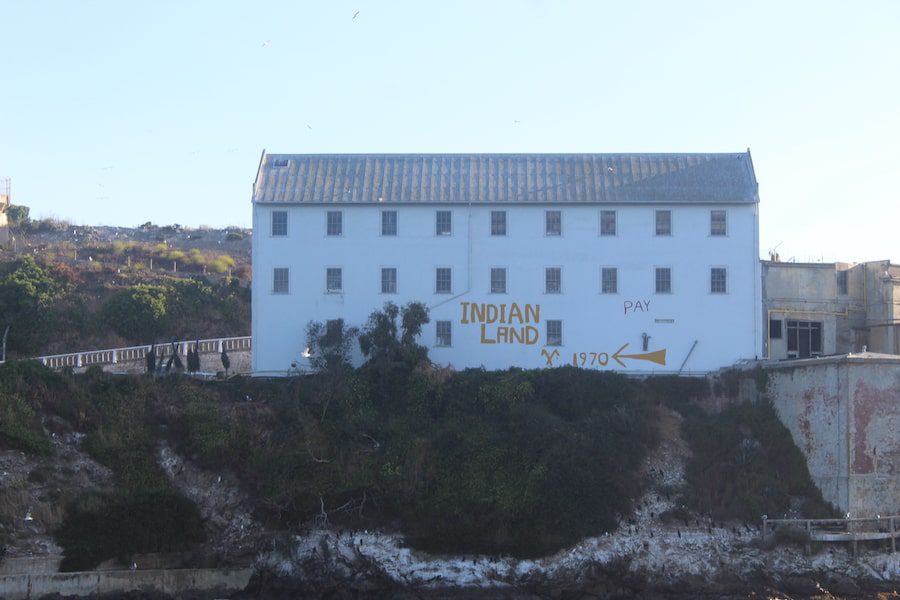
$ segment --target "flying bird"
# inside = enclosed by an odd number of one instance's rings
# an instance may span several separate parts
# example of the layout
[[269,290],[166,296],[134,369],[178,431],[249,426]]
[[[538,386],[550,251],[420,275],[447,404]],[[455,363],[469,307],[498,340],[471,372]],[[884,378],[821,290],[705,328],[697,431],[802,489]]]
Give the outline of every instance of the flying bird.
[[261,47],[266,47],[270,44],[270,40],[266,40],[265,42],[261,44]]
[[358,10],[356,11],[355,11],[353,15],[352,20],[355,20],[359,14],[361,12]]

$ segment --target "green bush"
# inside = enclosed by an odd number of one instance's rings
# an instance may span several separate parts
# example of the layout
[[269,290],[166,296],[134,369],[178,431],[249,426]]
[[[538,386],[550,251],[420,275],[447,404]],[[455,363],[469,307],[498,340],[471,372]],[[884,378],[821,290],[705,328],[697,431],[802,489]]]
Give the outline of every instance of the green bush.
[[180,550],[205,539],[202,519],[196,506],[178,492],[171,490],[143,490],[103,494],[88,492],[80,496],[55,534],[56,541],[63,547],[64,557],[60,565],[60,571],[75,571],[92,569],[105,560],[116,558],[123,562],[135,553],[167,552]]
[[66,276],[52,269],[39,264],[29,255],[11,262],[0,264],[0,336],[7,325],[11,325],[8,340],[8,351],[24,353],[32,353],[46,341],[54,330],[55,314],[52,310],[53,305],[69,292],[70,283]]
[[758,519],[762,514],[775,515],[784,513],[790,506],[792,497],[805,498],[806,517],[827,516],[833,511],[822,499],[809,474],[805,457],[793,443],[790,433],[779,420],[771,404],[746,402],[729,408],[718,414],[708,415],[697,411],[691,412],[683,423],[684,432],[692,450],[692,456],[686,468],[687,487],[686,498],[693,508],[702,512],[712,512],[724,518]]
[[134,343],[143,343],[154,340],[166,332],[168,309],[168,291],[164,286],[138,284],[115,294],[103,305],[102,317],[116,333]]
[[42,430],[39,418],[32,407],[20,397],[0,391],[0,447],[12,448],[36,454],[50,454],[52,450],[52,445]]
[[9,205],[6,212],[9,225],[16,228],[27,227],[30,223],[30,208],[22,205]]

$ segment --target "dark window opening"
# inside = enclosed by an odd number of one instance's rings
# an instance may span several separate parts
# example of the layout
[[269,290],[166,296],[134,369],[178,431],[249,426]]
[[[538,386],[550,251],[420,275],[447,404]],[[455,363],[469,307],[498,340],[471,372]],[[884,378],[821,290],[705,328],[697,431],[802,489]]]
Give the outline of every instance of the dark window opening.
[[848,295],[848,278],[847,271],[840,271],[836,273],[837,277],[837,283],[838,293],[841,295]]
[[769,326],[769,335],[770,339],[782,339],[782,320],[778,319],[770,319]]
[[805,358],[822,354],[822,323],[818,322],[787,320],[787,349],[790,357]]

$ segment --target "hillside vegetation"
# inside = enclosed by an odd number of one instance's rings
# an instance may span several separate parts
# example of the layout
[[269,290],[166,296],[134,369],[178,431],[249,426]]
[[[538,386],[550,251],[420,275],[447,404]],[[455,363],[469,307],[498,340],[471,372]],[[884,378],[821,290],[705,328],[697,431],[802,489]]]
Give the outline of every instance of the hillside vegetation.
[[79,377],[52,372],[35,363],[8,363],[0,368],[0,446],[44,455],[53,452],[43,423],[51,421],[85,434],[81,447],[113,471],[117,489],[110,493],[85,492],[68,497],[65,521],[55,535],[66,552],[65,568],[88,568],[105,559],[188,547],[204,539],[197,509],[169,485],[158,465],[157,449],[163,441],[210,471],[233,471],[256,502],[256,516],[277,531],[320,526],[401,530],[412,546],[432,551],[533,557],[550,554],[584,538],[612,530],[631,513],[633,501],[653,483],[642,467],[657,441],[656,414],[659,404],[674,406],[685,414],[685,432],[693,450],[685,489],[664,491],[681,496],[687,508],[700,514],[755,521],[763,513],[778,515],[800,503],[804,510],[829,512],[812,486],[798,450],[767,404],[743,405],[713,416],[699,412],[691,400],[709,393],[707,380],[663,378],[636,381],[615,374],[575,369],[443,372],[404,361],[416,354],[413,341],[376,334],[366,367],[353,370],[335,359],[316,375],[271,381],[236,378],[223,382],[202,382],[179,376],[157,378],[107,375],[95,367]]
[[[12,358],[167,341],[174,337],[182,339],[244,335],[249,334],[249,243],[241,231],[185,230],[178,226],[158,227],[148,223],[136,229],[76,227],[54,221],[32,221],[27,219],[14,230],[16,251],[0,251],[0,337],[8,325],[7,353]],[[238,251],[235,259],[224,250]]]

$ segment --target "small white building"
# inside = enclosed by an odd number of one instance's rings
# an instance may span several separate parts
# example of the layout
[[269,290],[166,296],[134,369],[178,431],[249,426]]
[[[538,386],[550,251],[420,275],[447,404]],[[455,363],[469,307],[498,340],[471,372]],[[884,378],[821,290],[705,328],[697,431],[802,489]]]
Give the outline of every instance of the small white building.
[[388,300],[400,305],[417,300],[429,307],[431,320],[421,336],[433,362],[457,367],[531,368],[567,365],[625,372],[704,372],[760,356],[763,341],[758,243],[758,187],[749,152],[720,154],[300,155],[262,153],[253,192],[253,274],[252,332],[254,372],[285,372],[293,362],[303,364],[306,323],[342,318],[350,326],[360,326]]

